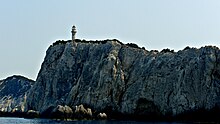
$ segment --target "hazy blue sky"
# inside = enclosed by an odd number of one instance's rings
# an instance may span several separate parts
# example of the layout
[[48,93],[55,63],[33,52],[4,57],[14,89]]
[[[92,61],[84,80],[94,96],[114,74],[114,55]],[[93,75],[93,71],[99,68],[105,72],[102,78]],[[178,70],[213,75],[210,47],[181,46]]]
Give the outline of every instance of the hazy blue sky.
[[125,43],[132,42],[144,47],[149,50],[154,49],[161,49],[166,48],[175,49],[175,51],[182,49],[187,46],[200,47],[206,45],[215,45],[220,47],[220,0],[34,0],[0,0],[0,58],[0,79],[5,78],[11,75],[18,74],[26,76],[30,78],[35,79],[45,56],[46,49],[55,41],[59,39],[70,39],[71,35],[70,33],[71,27],[74,23],[76,25],[78,30],[77,37],[83,39],[100,39],[115,38]]

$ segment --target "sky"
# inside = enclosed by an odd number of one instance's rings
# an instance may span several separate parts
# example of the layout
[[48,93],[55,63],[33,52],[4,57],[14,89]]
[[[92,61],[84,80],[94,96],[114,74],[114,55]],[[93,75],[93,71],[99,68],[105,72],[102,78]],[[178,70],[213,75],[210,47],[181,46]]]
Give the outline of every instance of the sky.
[[220,47],[220,0],[34,0],[0,0],[0,79],[3,79],[9,76],[16,75],[22,75],[31,79],[35,80],[45,56],[47,48],[54,42],[57,40],[66,40],[71,39],[71,29],[72,25],[76,25],[77,29],[77,38],[90,40],[93,39],[117,39],[124,43],[137,43],[140,47],[144,47],[148,50],[158,49],[159,50],[166,48],[174,49],[176,51],[183,49],[187,46],[195,47],[199,48],[206,45],[211,45]]

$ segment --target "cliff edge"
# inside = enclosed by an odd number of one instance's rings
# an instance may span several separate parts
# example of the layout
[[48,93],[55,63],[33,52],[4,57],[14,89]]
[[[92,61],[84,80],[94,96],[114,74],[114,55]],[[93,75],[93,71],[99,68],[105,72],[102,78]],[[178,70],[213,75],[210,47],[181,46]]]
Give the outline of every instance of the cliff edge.
[[115,112],[126,115],[138,115],[143,116],[155,114],[158,115],[168,115],[175,116],[187,112],[201,109],[208,110],[220,107],[220,52],[219,48],[210,46],[203,47],[199,49],[193,48],[188,48],[176,52],[165,50],[160,52],[154,51],[149,51],[135,47],[131,45],[126,45],[116,40],[109,40],[92,42],[76,40],[76,45],[69,41],[63,42],[57,42],[50,46],[46,53],[46,56],[39,72],[36,82],[28,93],[26,107],[30,110],[36,110],[42,113],[46,112],[58,105],[67,105],[73,108],[77,105],[82,104],[86,105],[96,111],[101,111],[106,112],[108,116]]

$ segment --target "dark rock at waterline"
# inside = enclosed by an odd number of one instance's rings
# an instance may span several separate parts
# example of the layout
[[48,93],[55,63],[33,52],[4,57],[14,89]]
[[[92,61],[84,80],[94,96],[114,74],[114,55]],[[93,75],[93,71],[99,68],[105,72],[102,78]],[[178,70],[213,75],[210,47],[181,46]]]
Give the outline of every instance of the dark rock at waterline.
[[98,119],[102,120],[106,120],[107,118],[107,114],[105,113],[99,113],[97,116]]
[[57,107],[52,110],[51,114],[52,118],[59,118],[65,120],[63,119],[68,119],[72,118],[73,112],[73,111],[69,106],[65,105],[66,106],[58,105]]
[[75,106],[75,112],[74,116],[75,114],[74,118],[79,119],[92,119],[93,118],[93,114],[91,109],[89,108],[84,108],[84,107],[82,104],[78,106]]
[[30,118],[39,118],[40,117],[40,113],[38,111],[32,110],[28,110],[25,117]]
[[42,112],[41,117],[45,117],[55,119],[67,120],[68,119],[80,119],[78,120],[87,119],[93,119],[93,114],[91,109],[89,108],[84,108],[84,107],[81,103],[81,105],[73,107],[73,109],[70,107],[66,105],[62,106],[63,105],[59,105],[56,107],[52,107],[54,106],[49,107],[46,111]]
[[55,119],[62,119],[60,120],[71,119],[73,116],[73,112],[72,108],[66,105],[62,106],[63,105],[57,105],[56,107],[52,106],[50,107],[45,111],[41,113],[41,116],[44,117]]

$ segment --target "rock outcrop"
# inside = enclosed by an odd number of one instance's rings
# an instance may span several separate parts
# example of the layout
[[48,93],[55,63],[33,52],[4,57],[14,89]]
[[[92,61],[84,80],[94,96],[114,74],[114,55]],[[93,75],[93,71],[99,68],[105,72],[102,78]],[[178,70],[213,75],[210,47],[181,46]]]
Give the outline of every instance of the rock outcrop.
[[26,110],[25,106],[27,97],[27,93],[34,83],[34,81],[21,76],[13,76],[11,77],[7,77],[9,78],[0,81],[0,112],[7,113],[21,113],[26,111]]
[[82,119],[92,119],[93,115],[92,114],[92,110],[89,108],[85,109],[87,108],[84,108],[84,106],[82,104],[78,106],[75,106],[75,117],[73,118]]
[[32,110],[28,110],[25,117],[30,118],[39,118],[40,117],[40,113],[37,111]]
[[107,119],[107,117],[106,113],[99,113],[97,116],[98,119],[103,120]]
[[63,120],[71,119],[73,114],[73,110],[68,106],[67,105],[63,106],[62,105],[58,105],[57,107],[53,109],[51,113],[48,114],[52,117],[49,118],[53,118],[58,119],[59,118]]
[[52,106],[63,105],[67,105],[73,107],[80,104],[87,105],[97,112],[106,112],[109,118],[112,115],[107,112],[115,112],[127,115],[131,114],[144,115],[169,115],[173,116],[187,112],[200,109],[211,110],[212,108],[220,106],[220,51],[217,47],[207,46],[199,49],[193,48],[187,48],[177,52],[166,50],[161,52],[153,51],[149,51],[136,47],[135,48],[130,45],[125,45],[116,40],[108,40],[100,42],[91,42],[76,40],[77,44],[73,46],[72,42],[58,42],[50,46],[46,53],[46,56],[39,72],[36,82],[28,94],[27,99],[27,108],[40,111],[41,114]]

